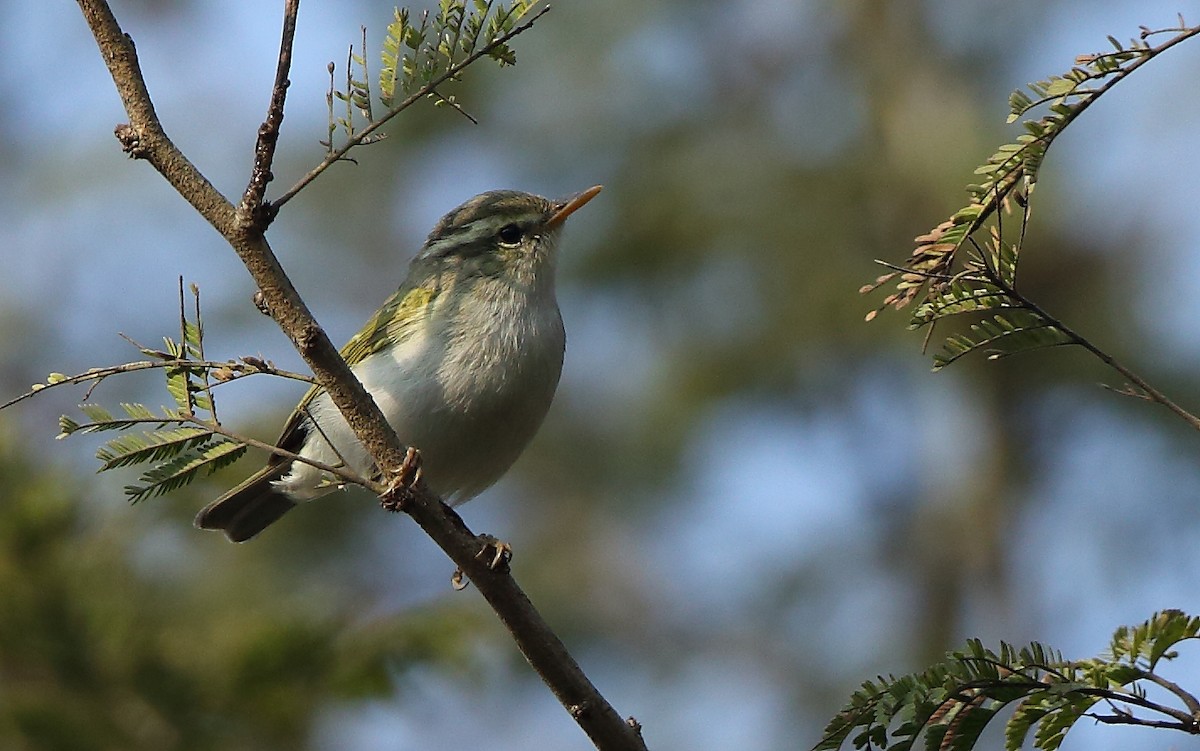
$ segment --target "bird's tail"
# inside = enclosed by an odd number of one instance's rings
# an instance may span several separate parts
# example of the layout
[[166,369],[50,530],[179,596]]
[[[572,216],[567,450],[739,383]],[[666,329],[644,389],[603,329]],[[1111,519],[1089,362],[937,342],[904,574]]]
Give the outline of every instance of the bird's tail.
[[223,530],[230,541],[242,542],[254,537],[296,505],[293,501],[273,487],[272,482],[277,479],[287,470],[289,463],[284,462],[268,466],[202,509],[195,518],[195,526],[200,529]]

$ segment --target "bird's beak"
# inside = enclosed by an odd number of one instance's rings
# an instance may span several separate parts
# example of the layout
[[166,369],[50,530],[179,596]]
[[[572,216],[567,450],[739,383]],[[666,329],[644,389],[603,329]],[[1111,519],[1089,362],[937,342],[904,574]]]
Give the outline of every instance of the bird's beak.
[[602,186],[597,185],[555,203],[555,211],[545,223],[545,229],[552,229],[563,223],[566,218],[592,199],[602,190]]

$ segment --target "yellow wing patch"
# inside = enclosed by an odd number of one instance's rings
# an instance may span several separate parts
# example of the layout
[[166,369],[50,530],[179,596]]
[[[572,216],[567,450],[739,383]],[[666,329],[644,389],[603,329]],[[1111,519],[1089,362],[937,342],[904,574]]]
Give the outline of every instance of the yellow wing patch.
[[392,343],[403,341],[409,334],[414,325],[428,315],[430,304],[436,296],[436,291],[426,287],[417,287],[406,290],[399,290],[391,296],[360,331],[341,350],[342,357],[352,366]]
[[[387,346],[388,342],[399,342],[407,338],[418,322],[430,314],[432,303],[439,293],[436,289],[424,287],[397,290],[372,317],[360,332],[350,339],[339,352],[349,365],[353,366]],[[298,429],[303,423],[304,409],[322,389],[315,385],[304,396],[284,427],[278,445],[296,451],[299,447],[285,444],[296,444],[300,435]],[[274,455],[268,464],[276,464],[281,458]]]

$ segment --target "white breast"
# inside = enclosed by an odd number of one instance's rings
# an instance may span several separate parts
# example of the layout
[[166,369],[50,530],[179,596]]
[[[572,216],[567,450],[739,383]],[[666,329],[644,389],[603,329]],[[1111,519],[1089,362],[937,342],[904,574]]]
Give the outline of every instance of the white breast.
[[[501,306],[477,306],[485,310],[505,310],[507,315],[435,317],[428,326],[399,345],[366,358],[353,368],[402,441],[421,450],[424,477],[432,489],[452,504],[467,501],[495,482],[514,462],[539,428],[553,398],[561,370],[565,337],[552,291],[549,297],[523,309],[512,300]],[[320,430],[311,428],[300,455],[329,464],[344,463],[360,475],[370,474],[372,462],[328,397],[324,393],[313,400],[310,411]],[[311,466],[297,463],[275,485],[295,500],[304,501],[326,494],[336,487]]]

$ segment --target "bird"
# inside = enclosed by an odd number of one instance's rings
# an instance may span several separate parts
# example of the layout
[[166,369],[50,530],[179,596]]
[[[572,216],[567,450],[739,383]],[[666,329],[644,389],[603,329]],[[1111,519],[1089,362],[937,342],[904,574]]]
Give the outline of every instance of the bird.
[[[405,280],[340,351],[342,356],[375,401],[403,444],[420,451],[421,475],[428,488],[452,506],[463,503],[490,487],[510,468],[538,430],[550,406],[560,378],[566,339],[555,291],[556,256],[565,219],[601,192],[599,185],[557,201],[515,190],[488,191],[471,198],[441,217],[412,261]],[[296,506],[342,488],[343,481],[309,464],[273,453],[262,469],[203,508],[194,519],[196,528],[222,531],[233,542],[249,541]],[[323,388],[315,385],[307,392],[284,425],[276,446],[306,459],[346,468],[364,478],[375,473],[373,462]]]

